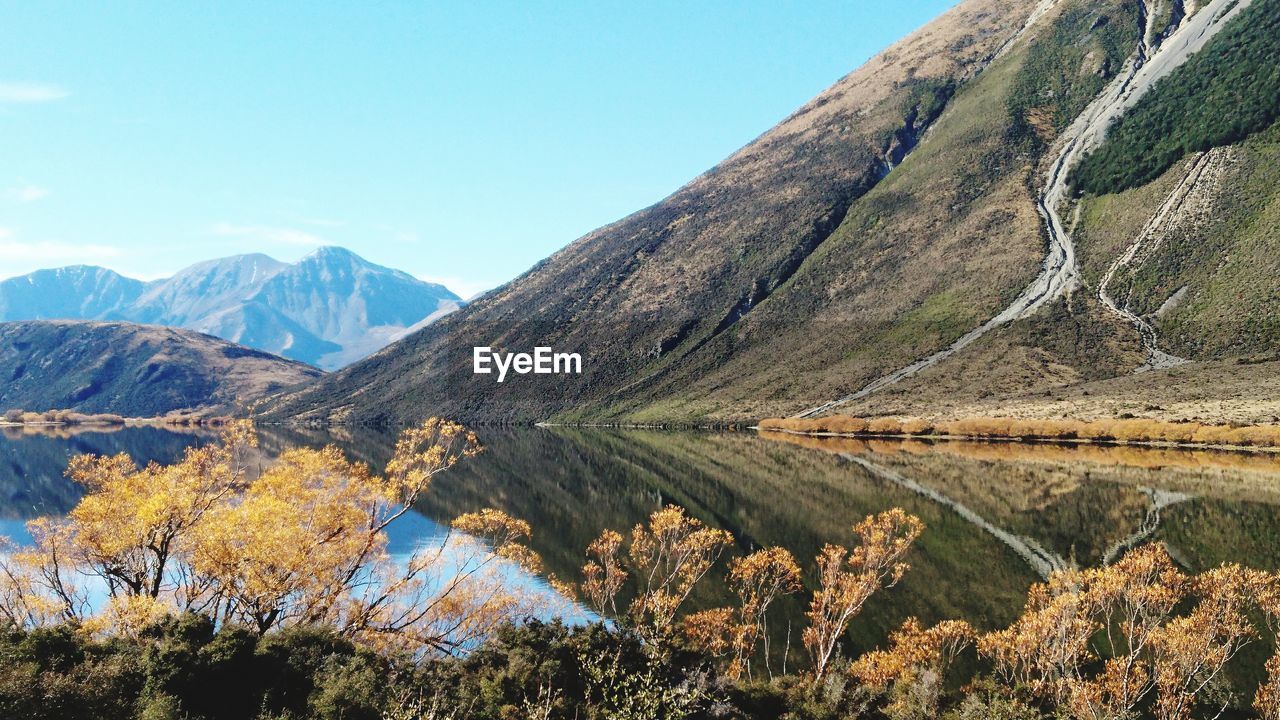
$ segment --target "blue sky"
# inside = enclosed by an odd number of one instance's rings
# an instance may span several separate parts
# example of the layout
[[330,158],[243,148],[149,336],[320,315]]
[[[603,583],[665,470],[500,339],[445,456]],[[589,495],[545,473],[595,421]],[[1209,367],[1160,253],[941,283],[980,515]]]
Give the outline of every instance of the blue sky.
[[156,278],[203,259],[257,250],[290,261],[323,244],[344,245],[373,261],[443,282],[465,296],[507,280],[586,232],[659,200],[765,130],[884,47],[950,6],[942,0],[763,2],[526,2],[425,3],[7,2],[0,14],[0,277],[66,264],[100,264],[135,277]]

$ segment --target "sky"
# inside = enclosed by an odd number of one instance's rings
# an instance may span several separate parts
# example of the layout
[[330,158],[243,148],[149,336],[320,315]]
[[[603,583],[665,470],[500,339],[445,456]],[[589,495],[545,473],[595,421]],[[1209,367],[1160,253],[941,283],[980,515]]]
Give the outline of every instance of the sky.
[[94,263],[143,280],[163,277],[199,260],[258,251],[289,262],[322,245],[342,245],[375,262],[443,283],[465,297],[505,282],[583,234],[656,202],[748,142],[882,49],[948,8],[947,0],[551,2],[198,2],[5,3],[0,11],[0,279],[46,267]]

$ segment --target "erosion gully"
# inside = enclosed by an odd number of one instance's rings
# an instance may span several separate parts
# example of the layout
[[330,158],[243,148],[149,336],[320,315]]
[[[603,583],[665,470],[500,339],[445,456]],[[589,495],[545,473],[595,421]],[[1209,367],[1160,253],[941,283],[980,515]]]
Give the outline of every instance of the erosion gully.
[[[1168,75],[1208,42],[1229,20],[1248,6],[1251,0],[1213,0],[1189,17],[1184,13],[1174,13],[1178,24],[1162,36],[1155,26],[1158,0],[1143,0],[1141,18],[1145,28],[1134,52],[1118,74],[1060,136],[1060,150],[1050,166],[1036,204],[1045,226],[1047,249],[1039,274],[1016,299],[988,321],[952,342],[947,347],[868,383],[857,391],[798,413],[797,418],[816,416],[865,397],[942,362],[996,328],[1036,313],[1041,307],[1075,289],[1080,279],[1074,246],[1062,214],[1071,199],[1068,174],[1087,153],[1100,145],[1110,124],[1141,98],[1158,80]],[[1026,23],[996,55],[1001,56],[1056,4],[1056,0],[1046,0],[1037,5]],[[1156,351],[1160,358],[1149,352],[1148,368],[1154,362],[1177,364],[1179,358]],[[1144,332],[1144,347],[1155,350],[1155,337],[1153,328],[1148,340]]]

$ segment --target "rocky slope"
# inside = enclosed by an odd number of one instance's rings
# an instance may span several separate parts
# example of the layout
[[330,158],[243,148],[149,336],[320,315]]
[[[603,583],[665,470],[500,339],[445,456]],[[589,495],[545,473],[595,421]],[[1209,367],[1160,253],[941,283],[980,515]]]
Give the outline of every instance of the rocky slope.
[[[273,411],[279,416],[326,421],[381,421],[439,412],[470,420],[732,420],[799,413],[841,399],[864,414],[931,402],[944,386],[959,404],[1119,378],[1152,366],[1164,334],[1174,330],[1176,355],[1204,361],[1276,349],[1273,268],[1277,250],[1265,124],[1274,116],[1245,109],[1275,102],[1261,58],[1275,60],[1268,20],[1277,16],[1278,0],[1216,0],[1196,5],[1175,0],[1045,0],[1039,3],[968,0],[854,72],[751,144],[663,201],[572,243],[516,280],[435,325],[284,399]],[[1184,113],[1226,93],[1255,125],[1230,132],[1199,132],[1199,120],[1177,131],[1205,138],[1198,150],[1234,143],[1252,162],[1215,175],[1216,212],[1182,224],[1178,243],[1151,242],[1103,282],[1107,269],[1138,241],[1180,182],[1170,179],[1077,198],[1069,179],[1085,190],[1098,186],[1075,168],[1102,163],[1108,177],[1131,177],[1114,166],[1141,162],[1143,132],[1120,132],[1128,152],[1115,152],[1106,138],[1112,122],[1148,127],[1142,117]],[[481,345],[526,352],[541,344],[584,355],[581,376],[519,376],[502,383],[471,373],[471,347]],[[1233,318],[1224,331],[1209,324],[1216,312]],[[1240,63],[1259,63],[1259,72],[1223,72]],[[1183,98],[1172,110],[1159,98]]]
[[287,387],[314,380],[324,373],[309,366],[187,330],[115,322],[55,321],[0,322],[0,408],[29,410],[70,409],[86,413],[111,413],[142,418],[161,415],[174,410],[196,409],[214,413],[242,411],[249,403]]
[[441,285],[423,282],[405,273],[373,264],[342,248],[325,247],[290,265],[261,254],[240,255],[195,264],[164,280],[145,284],[100,268],[79,267],[42,271],[0,282],[0,320],[59,319],[124,320],[192,329],[331,370],[374,353],[401,333],[431,317],[439,317],[459,307],[462,300]]

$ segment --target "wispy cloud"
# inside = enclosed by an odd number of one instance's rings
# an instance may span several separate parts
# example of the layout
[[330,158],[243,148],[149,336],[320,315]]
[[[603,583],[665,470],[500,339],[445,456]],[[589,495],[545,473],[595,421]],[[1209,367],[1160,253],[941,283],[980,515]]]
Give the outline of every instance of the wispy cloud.
[[43,103],[63,99],[70,95],[69,91],[59,86],[51,84],[0,82],[0,103]]
[[10,188],[5,192],[11,199],[21,203],[31,203],[42,199],[48,196],[51,192],[46,188],[29,183],[23,182],[16,186]]
[[269,243],[299,246],[317,246],[326,244],[325,240],[317,235],[296,229],[258,225],[244,225],[222,222],[212,225],[211,232],[215,235],[229,237],[245,238]]
[[299,218],[300,222],[311,226],[327,228],[336,228],[343,227],[347,224],[344,221],[324,218]]
[[421,236],[417,231],[405,229],[383,224],[373,225],[373,229],[386,234],[392,241],[403,244],[417,244],[421,242]]
[[99,264],[121,256],[123,252],[120,247],[98,244],[79,244],[54,241],[36,241],[32,242],[16,240],[12,229],[0,228],[0,278],[16,275],[42,268],[73,264]]
[[443,285],[464,300],[469,300],[483,292],[494,288],[501,284],[501,282],[470,279],[455,277],[445,277],[417,274],[418,279],[431,283]]

